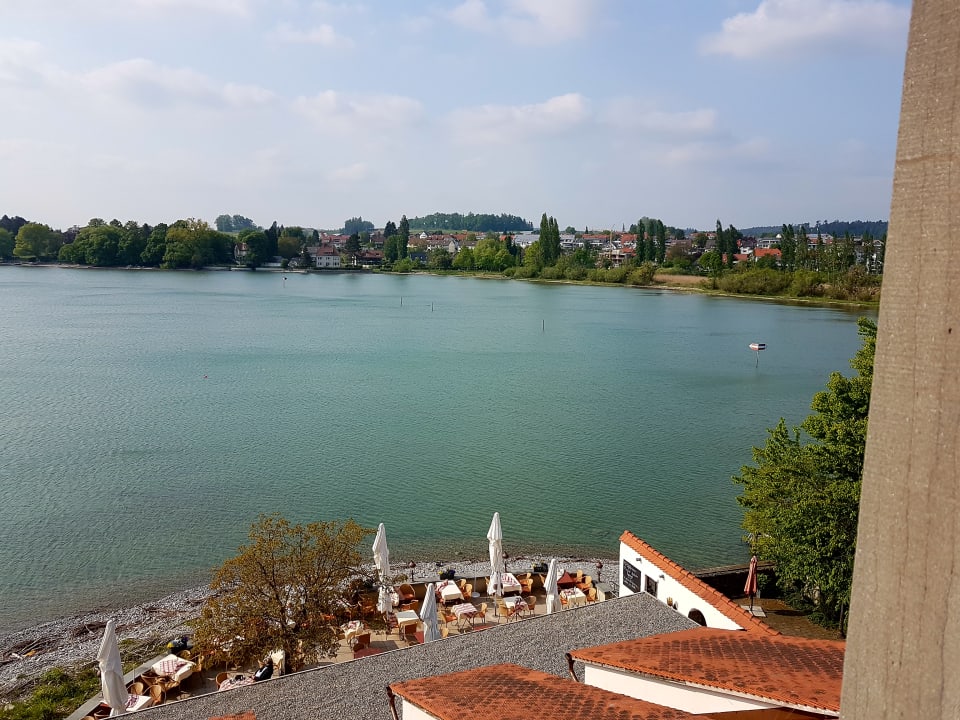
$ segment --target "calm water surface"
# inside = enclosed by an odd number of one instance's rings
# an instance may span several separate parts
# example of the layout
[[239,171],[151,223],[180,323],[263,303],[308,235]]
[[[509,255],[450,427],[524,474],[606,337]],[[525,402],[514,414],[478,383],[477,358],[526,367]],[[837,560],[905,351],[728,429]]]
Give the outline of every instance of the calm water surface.
[[[145,272],[4,267],[0,269],[0,418],[0,632],[93,607],[148,599],[208,579],[208,570],[232,554],[259,513],[277,511],[296,521],[352,517],[370,526],[386,522],[393,559],[484,557],[490,515],[500,510],[507,552],[616,553],[618,535],[626,528],[693,568],[745,559],[733,476],[781,416],[796,425],[809,411],[809,401],[834,369],[849,374],[848,360],[859,346],[854,312],[621,288],[581,287],[447,277],[252,273]],[[748,343],[766,341],[759,368]]]

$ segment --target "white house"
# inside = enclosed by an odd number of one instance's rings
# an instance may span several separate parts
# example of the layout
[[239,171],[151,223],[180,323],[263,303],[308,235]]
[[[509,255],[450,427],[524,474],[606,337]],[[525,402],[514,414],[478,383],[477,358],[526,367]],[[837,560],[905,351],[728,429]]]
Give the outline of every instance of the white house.
[[641,592],[649,593],[678,612],[707,627],[737,630],[748,629],[772,635],[780,634],[761,621],[748,610],[734,602],[652,547],[629,531],[625,531],[620,537],[620,596]]
[[314,258],[315,267],[327,269],[336,269],[341,267],[341,260],[340,253],[332,243],[323,243],[321,245],[309,248],[308,251]]

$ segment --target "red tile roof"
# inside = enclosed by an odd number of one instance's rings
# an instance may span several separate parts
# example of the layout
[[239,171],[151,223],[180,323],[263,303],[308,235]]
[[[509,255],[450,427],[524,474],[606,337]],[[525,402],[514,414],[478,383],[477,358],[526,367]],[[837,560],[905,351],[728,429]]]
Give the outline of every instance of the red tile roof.
[[777,258],[781,258],[781,250],[774,248],[756,248],[754,252],[755,257],[761,257],[772,256]]
[[571,655],[578,660],[694,686],[752,697],[763,701],[805,710],[839,711],[845,642],[780,636],[764,636],[732,630],[699,628],[572,651]]
[[393,684],[389,687],[397,694],[440,720],[524,720],[544,716],[563,718],[616,718],[620,720],[683,720],[707,717],[657,705],[516,665],[503,664]]
[[708,585],[681,566],[652,547],[629,531],[624,531],[620,538],[620,542],[625,544],[658,567],[666,574],[702,599],[733,622],[746,630],[759,632],[771,635],[780,635],[778,631],[767,625],[742,607],[715,589]]

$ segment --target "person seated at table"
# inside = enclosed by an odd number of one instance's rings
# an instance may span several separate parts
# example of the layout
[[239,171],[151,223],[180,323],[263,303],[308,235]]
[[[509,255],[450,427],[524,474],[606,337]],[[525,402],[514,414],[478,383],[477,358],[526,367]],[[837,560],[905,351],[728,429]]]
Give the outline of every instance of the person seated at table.
[[266,660],[254,674],[254,681],[269,680],[273,673],[274,667],[272,657],[268,656]]

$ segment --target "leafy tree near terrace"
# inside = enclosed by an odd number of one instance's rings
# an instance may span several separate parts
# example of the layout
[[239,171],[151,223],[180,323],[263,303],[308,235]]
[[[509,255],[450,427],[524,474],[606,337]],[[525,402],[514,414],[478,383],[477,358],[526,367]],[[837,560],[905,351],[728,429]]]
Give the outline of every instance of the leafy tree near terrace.
[[866,433],[872,381],[877,324],[862,317],[857,321],[863,344],[849,364],[858,374],[848,378],[838,372],[832,373],[826,390],[816,393],[810,406],[814,412],[791,433],[783,419],[769,434],[764,448],[753,448],[754,466],[744,466],[733,480],[744,488],[738,502],[745,509],[743,527],[754,551],[760,558],[773,561],[782,587],[789,588],[813,605],[819,618],[844,625],[844,613],[850,600]]
[[203,606],[196,628],[195,643],[201,651],[210,653],[215,662],[228,661],[244,666],[254,663],[272,649],[281,648],[286,652],[289,667],[294,670],[302,668],[308,656],[335,657],[339,644],[336,627],[329,619],[336,614],[346,583],[359,574],[362,560],[360,545],[373,531],[350,520],[294,524],[275,514],[262,516],[251,527],[248,544],[241,546],[237,555],[224,563],[216,572],[210,587],[214,594]]

